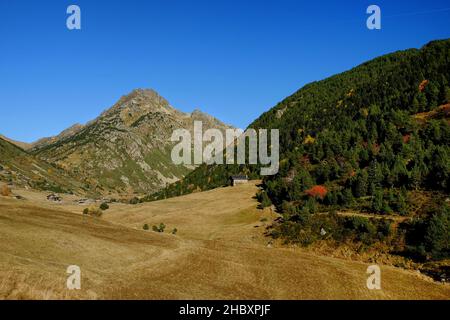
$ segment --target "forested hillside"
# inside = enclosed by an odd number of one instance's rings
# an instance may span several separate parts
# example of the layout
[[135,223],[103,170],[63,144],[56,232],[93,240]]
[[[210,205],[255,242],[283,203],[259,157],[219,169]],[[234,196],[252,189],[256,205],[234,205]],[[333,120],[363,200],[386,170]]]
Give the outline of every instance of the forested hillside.
[[[257,196],[264,206],[274,204],[283,215],[283,222],[273,230],[273,235],[307,245],[323,238],[345,241],[364,242],[369,245],[376,241],[389,242],[389,246],[400,245],[397,249],[423,258],[447,256],[450,249],[450,211],[448,202],[450,183],[450,129],[449,122],[450,100],[450,40],[432,41],[422,48],[396,52],[380,57],[341,74],[309,84],[264,114],[248,127],[255,128],[280,129],[280,171],[276,176],[263,177],[263,192]],[[184,179],[148,199],[161,198],[212,188],[226,184],[231,173],[246,173],[257,178],[257,168],[249,166],[209,166],[203,165]],[[318,212],[331,212],[337,210],[355,211],[370,214],[416,217],[413,222],[399,226],[403,238],[393,231],[392,221],[375,222],[361,218],[344,218],[333,215],[313,215]],[[321,235],[322,228],[327,235]]]
[[[280,128],[281,172],[269,181],[277,181],[286,176],[290,186],[321,184],[330,181],[335,181],[337,177],[345,178],[345,174],[352,176],[353,180],[363,180],[370,171],[380,171],[387,185],[400,187],[448,189],[448,170],[441,170],[449,164],[445,156],[448,151],[448,108],[445,104],[450,100],[449,50],[450,40],[432,42],[420,49],[412,49],[383,56],[343,73],[321,81],[309,84],[264,114],[248,127],[255,128]],[[166,196],[180,195],[196,188],[207,189],[225,184],[230,173],[247,173],[253,176],[259,171],[250,166],[208,166],[204,165],[193,172],[182,181],[174,184],[164,191]],[[288,188],[282,197],[272,193],[275,203],[296,198],[294,193],[302,190]],[[304,172],[308,172],[312,181],[298,183]],[[409,179],[402,179],[407,172]]]

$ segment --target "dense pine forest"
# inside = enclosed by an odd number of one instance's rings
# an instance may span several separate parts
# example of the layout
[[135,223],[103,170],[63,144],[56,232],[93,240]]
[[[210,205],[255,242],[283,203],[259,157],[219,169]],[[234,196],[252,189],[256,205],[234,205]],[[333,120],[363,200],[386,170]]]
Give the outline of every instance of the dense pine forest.
[[[389,251],[420,261],[435,260],[450,257],[450,125],[450,40],[430,42],[422,48],[396,52],[370,61],[341,74],[307,85],[264,114],[248,127],[253,128],[280,129],[280,171],[276,176],[258,177],[258,166],[212,166],[202,165],[182,180],[143,200],[155,200],[226,185],[230,174],[246,174],[253,178],[262,178],[262,192],[257,195],[262,207],[275,206],[283,218],[273,225],[270,234],[287,242],[309,245],[321,240],[342,243],[357,243],[369,247],[377,243],[386,244]],[[340,212],[357,212],[362,216],[340,215]]]

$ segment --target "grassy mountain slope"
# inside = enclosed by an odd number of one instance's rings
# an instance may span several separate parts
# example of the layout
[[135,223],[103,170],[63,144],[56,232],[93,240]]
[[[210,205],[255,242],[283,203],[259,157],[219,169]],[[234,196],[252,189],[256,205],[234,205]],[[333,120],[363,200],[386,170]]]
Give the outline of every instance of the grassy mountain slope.
[[222,129],[228,128],[224,124],[212,117],[197,111],[190,114],[183,113],[173,108],[167,101],[152,90],[146,90],[138,89],[123,97],[111,108],[102,113],[98,118],[83,126],[76,126],[71,130],[67,130],[57,137],[42,140],[35,145],[31,152],[36,155],[57,164],[66,170],[84,179],[86,186],[94,189],[102,193],[114,192],[123,193],[134,193],[153,192],[172,182],[176,181],[193,169],[190,167],[173,165],[170,155],[172,144],[170,140],[173,130],[183,128],[192,131],[194,120],[202,120],[205,129],[212,127]]
[[[0,299],[234,299],[449,299],[450,290],[448,286],[433,282],[418,273],[382,265],[382,290],[369,290],[366,286],[368,264],[328,257],[321,257],[298,248],[267,247],[267,240],[263,236],[263,217],[269,217],[269,210],[257,210],[253,196],[257,189],[253,183],[233,188],[224,188],[161,201],[137,205],[111,204],[111,208],[100,219],[67,212],[64,204],[54,205],[54,209],[43,208],[33,202],[0,198],[0,294]],[[67,275],[66,271],[69,264],[81,267],[81,290],[66,290]],[[152,225],[163,222],[167,225],[165,233],[141,230],[144,223]],[[179,230],[175,236],[169,232],[175,227]]]

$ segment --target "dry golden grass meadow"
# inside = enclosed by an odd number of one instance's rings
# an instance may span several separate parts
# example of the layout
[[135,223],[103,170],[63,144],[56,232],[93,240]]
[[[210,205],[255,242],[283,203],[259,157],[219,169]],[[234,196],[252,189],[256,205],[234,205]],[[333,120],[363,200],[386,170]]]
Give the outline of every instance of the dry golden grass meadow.
[[[254,196],[257,189],[255,183],[234,187],[222,188],[161,201],[136,205],[112,204],[100,219],[81,215],[83,206],[73,204],[74,197],[66,196],[61,204],[51,203],[45,199],[46,194],[23,190],[13,190],[14,194],[23,195],[25,201],[0,196],[0,299],[450,299],[450,286],[436,283],[414,272],[382,265],[382,290],[369,290],[366,285],[368,264],[324,256],[302,249],[267,245],[269,240],[263,236],[265,220],[275,217],[269,210],[259,210]],[[68,290],[66,286],[68,265],[78,265],[81,269],[81,290]],[[166,224],[166,232],[160,233],[141,229],[144,224],[152,225]],[[178,230],[176,235],[169,233],[174,227]]]

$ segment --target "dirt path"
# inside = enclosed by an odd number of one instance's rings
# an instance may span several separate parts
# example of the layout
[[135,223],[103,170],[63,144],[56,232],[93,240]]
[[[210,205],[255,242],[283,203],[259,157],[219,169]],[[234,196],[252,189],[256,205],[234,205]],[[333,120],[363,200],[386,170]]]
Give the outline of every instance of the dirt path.
[[[136,205],[113,204],[101,220],[62,211],[63,205],[54,210],[31,205],[26,201],[0,199],[0,297],[67,298],[200,299],[450,299],[450,287],[432,282],[414,273],[390,267],[382,267],[382,290],[367,290],[366,264],[316,255],[300,249],[272,248],[267,246],[268,239],[264,238],[262,217],[270,217],[271,212],[256,210],[256,202],[253,198],[257,188],[253,183],[236,187],[219,189],[156,202]],[[75,292],[65,290],[65,267],[74,263],[81,267],[83,275],[82,290]],[[141,230],[144,223],[151,225],[166,224],[165,234]],[[169,233],[174,227],[178,230],[176,236]]]
[[371,219],[388,219],[393,221],[397,223],[401,223],[411,218],[407,217],[395,215],[378,215],[372,214],[362,213],[351,211],[338,211],[337,214],[343,216],[354,216],[366,218]]

